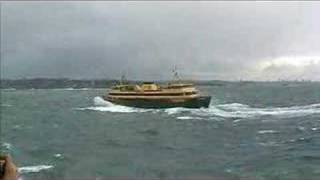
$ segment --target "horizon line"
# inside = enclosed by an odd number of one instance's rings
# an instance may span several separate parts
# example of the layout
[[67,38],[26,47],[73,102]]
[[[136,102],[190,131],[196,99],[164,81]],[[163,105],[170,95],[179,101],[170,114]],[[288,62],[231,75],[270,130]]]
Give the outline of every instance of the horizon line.
[[[246,79],[233,80],[213,79],[207,80],[209,79],[203,80],[205,79],[182,79],[179,81],[215,81],[234,82],[320,82],[320,80],[303,79],[289,80],[284,79],[272,80],[244,80]],[[45,80],[83,80],[87,81],[98,80],[115,81],[119,81],[119,79],[98,78],[71,78],[63,77],[59,78],[47,77],[33,77],[31,78],[1,78],[1,81],[6,80],[13,80],[11,81],[20,80],[35,80],[40,79]],[[140,82],[147,81],[156,81],[154,82],[161,81],[173,81],[172,79],[152,80],[132,79],[127,79],[127,81],[142,81]]]

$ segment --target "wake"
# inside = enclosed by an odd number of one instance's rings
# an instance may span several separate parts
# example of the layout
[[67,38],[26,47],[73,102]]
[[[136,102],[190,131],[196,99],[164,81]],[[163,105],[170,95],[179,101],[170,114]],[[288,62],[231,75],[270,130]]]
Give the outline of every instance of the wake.
[[175,108],[159,109],[148,109],[128,107],[114,104],[99,97],[95,97],[93,100],[94,106],[87,107],[83,108],[77,108],[77,110],[87,111],[85,110],[93,111],[97,111],[119,113],[134,113],[155,112],[153,113],[163,112],[169,115],[173,115],[178,116],[177,119],[191,119],[192,116],[194,120],[195,119],[199,119],[207,117],[215,116],[227,118],[246,118],[264,116],[291,117],[297,117],[309,115],[314,114],[320,114],[320,104],[313,104],[301,106],[281,107],[275,107],[255,108],[248,105],[238,103],[222,104],[215,105],[211,104],[209,108],[192,109],[179,107]]
[[140,112],[144,112],[151,111],[151,109],[149,110],[150,109],[135,108],[124,106],[114,104],[108,101],[106,101],[102,98],[100,97],[96,97],[93,99],[94,105],[95,106],[92,106],[84,108],[76,108],[79,110],[90,110],[95,111],[110,112],[127,113]]

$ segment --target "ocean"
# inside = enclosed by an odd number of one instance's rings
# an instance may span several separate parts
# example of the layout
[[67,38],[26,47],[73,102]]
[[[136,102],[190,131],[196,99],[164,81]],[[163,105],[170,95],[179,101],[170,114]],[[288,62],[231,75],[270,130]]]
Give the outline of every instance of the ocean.
[[283,180],[320,179],[320,82],[293,82],[287,83],[275,82],[243,83],[238,82],[216,85],[198,86],[202,91],[212,96],[210,108],[194,109],[181,108],[159,109],[142,109],[119,106],[103,100],[101,96],[106,93],[106,89],[28,89],[24,90],[6,89],[1,90],[1,106],[2,150],[10,153],[19,168],[21,179],[61,180],[66,179],[105,179],[109,178],[128,179],[211,179],[222,180],[241,179],[258,180],[279,179]]

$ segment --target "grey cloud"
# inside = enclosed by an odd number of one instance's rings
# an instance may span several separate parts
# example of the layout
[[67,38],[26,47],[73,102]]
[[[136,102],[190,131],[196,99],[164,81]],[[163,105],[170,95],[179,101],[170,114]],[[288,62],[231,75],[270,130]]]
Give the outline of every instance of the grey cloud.
[[[171,2],[162,2],[3,2],[1,20],[2,39],[1,44],[3,54],[1,68],[3,77],[15,78],[24,77],[59,77],[82,78],[118,78],[123,71],[127,72],[129,78],[138,79],[165,79],[170,78],[170,69],[177,64],[183,76],[187,78],[202,79],[219,79],[236,80],[240,78],[244,79],[263,80],[267,77],[271,77],[275,79],[288,77],[283,70],[292,69],[291,65],[278,67],[273,71],[264,70],[260,71],[255,67],[265,59],[293,55],[308,56],[320,56],[320,28],[317,21],[320,16],[320,2]],[[314,73],[320,73],[319,65],[307,68],[301,67],[306,72],[311,68]],[[319,80],[319,76],[309,74],[307,78]]]

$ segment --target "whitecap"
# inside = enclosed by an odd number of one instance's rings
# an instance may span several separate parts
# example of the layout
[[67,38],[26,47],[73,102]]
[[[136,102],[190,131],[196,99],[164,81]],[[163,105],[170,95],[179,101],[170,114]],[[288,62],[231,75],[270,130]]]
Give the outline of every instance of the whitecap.
[[181,116],[177,117],[177,119],[184,120],[199,120],[203,119],[199,117],[185,116]]
[[24,173],[34,173],[39,172],[43,170],[47,170],[53,168],[53,166],[49,165],[39,165],[35,166],[29,166],[19,167],[18,169],[19,173],[23,174]]
[[237,120],[232,121],[235,123],[242,121],[241,119],[237,119]]
[[201,113],[205,115],[208,114],[215,115],[223,117],[230,117],[247,118],[260,116],[264,116],[269,115],[267,116],[290,117],[299,117],[308,115],[313,114],[319,114],[320,112],[320,104],[313,104],[301,106],[281,107],[274,107],[258,108],[254,108],[244,104],[234,103],[230,103],[232,104],[226,104],[211,106],[207,109],[203,110]]
[[175,108],[168,108],[163,111],[165,112],[169,115],[177,114],[183,112],[184,111],[188,111],[188,109],[187,108],[177,107]]
[[257,132],[260,134],[269,134],[278,133],[278,131],[272,130],[261,130]]
[[108,101],[107,101],[100,97],[94,97],[93,101],[95,106],[113,106],[114,104]]
[[176,118],[178,119],[184,120],[193,119],[193,117],[187,116],[181,116],[179,117]]
[[1,104],[1,107],[12,107],[12,105],[10,104]]
[[84,90],[82,91],[91,90],[90,88],[89,88],[53,88],[49,90],[60,91],[81,91]]
[[3,88],[5,89],[0,89],[3,91],[16,91],[16,88]]
[[244,104],[236,103],[229,103],[231,104],[227,104],[215,105],[218,107],[228,109],[240,109],[249,108],[249,106]]
[[16,129],[17,130],[22,128],[21,125],[15,125],[14,124],[13,129]]
[[127,113],[138,112],[145,112],[152,111],[152,109],[146,109],[129,107],[125,106],[117,105],[103,99],[104,98],[98,97],[94,97],[93,101],[95,106],[93,106],[82,108],[75,108],[78,110],[90,110],[94,111],[111,112]]
[[57,153],[59,154],[54,154],[54,157],[59,158],[63,157],[62,156],[62,154],[61,154]]
[[91,106],[93,107],[79,108],[75,108],[78,110],[90,110],[94,111],[111,112],[116,112],[127,113],[138,112],[132,108],[128,108],[123,106],[115,106],[107,107],[103,107]]
[[269,141],[271,142],[264,142],[258,143],[259,145],[264,146],[277,146],[279,145],[275,142],[273,141]]
[[306,128],[302,126],[298,126],[297,129],[301,131],[305,131]]
[[81,88],[78,89],[70,87],[68,88],[54,88],[50,90],[63,91],[70,91],[77,90],[81,90]]
[[6,142],[2,143],[1,147],[2,146],[5,150],[11,150],[13,146],[12,145],[12,144]]
[[313,114],[320,114],[320,104],[313,104],[301,106],[281,107],[275,107],[255,108],[245,104],[235,103],[225,104],[211,105],[207,108],[201,108],[197,109],[180,107],[163,109],[150,109],[136,108],[118,105],[112,103],[107,101],[100,97],[94,97],[93,102],[94,102],[94,106],[87,107],[83,108],[76,108],[79,110],[88,110],[97,111],[116,112],[124,113],[141,112],[151,112],[153,113],[164,112],[169,115],[173,115],[175,116],[184,113],[188,113],[202,118],[216,116],[224,118],[251,118],[261,116],[277,116],[278,118],[299,117],[308,115]]

